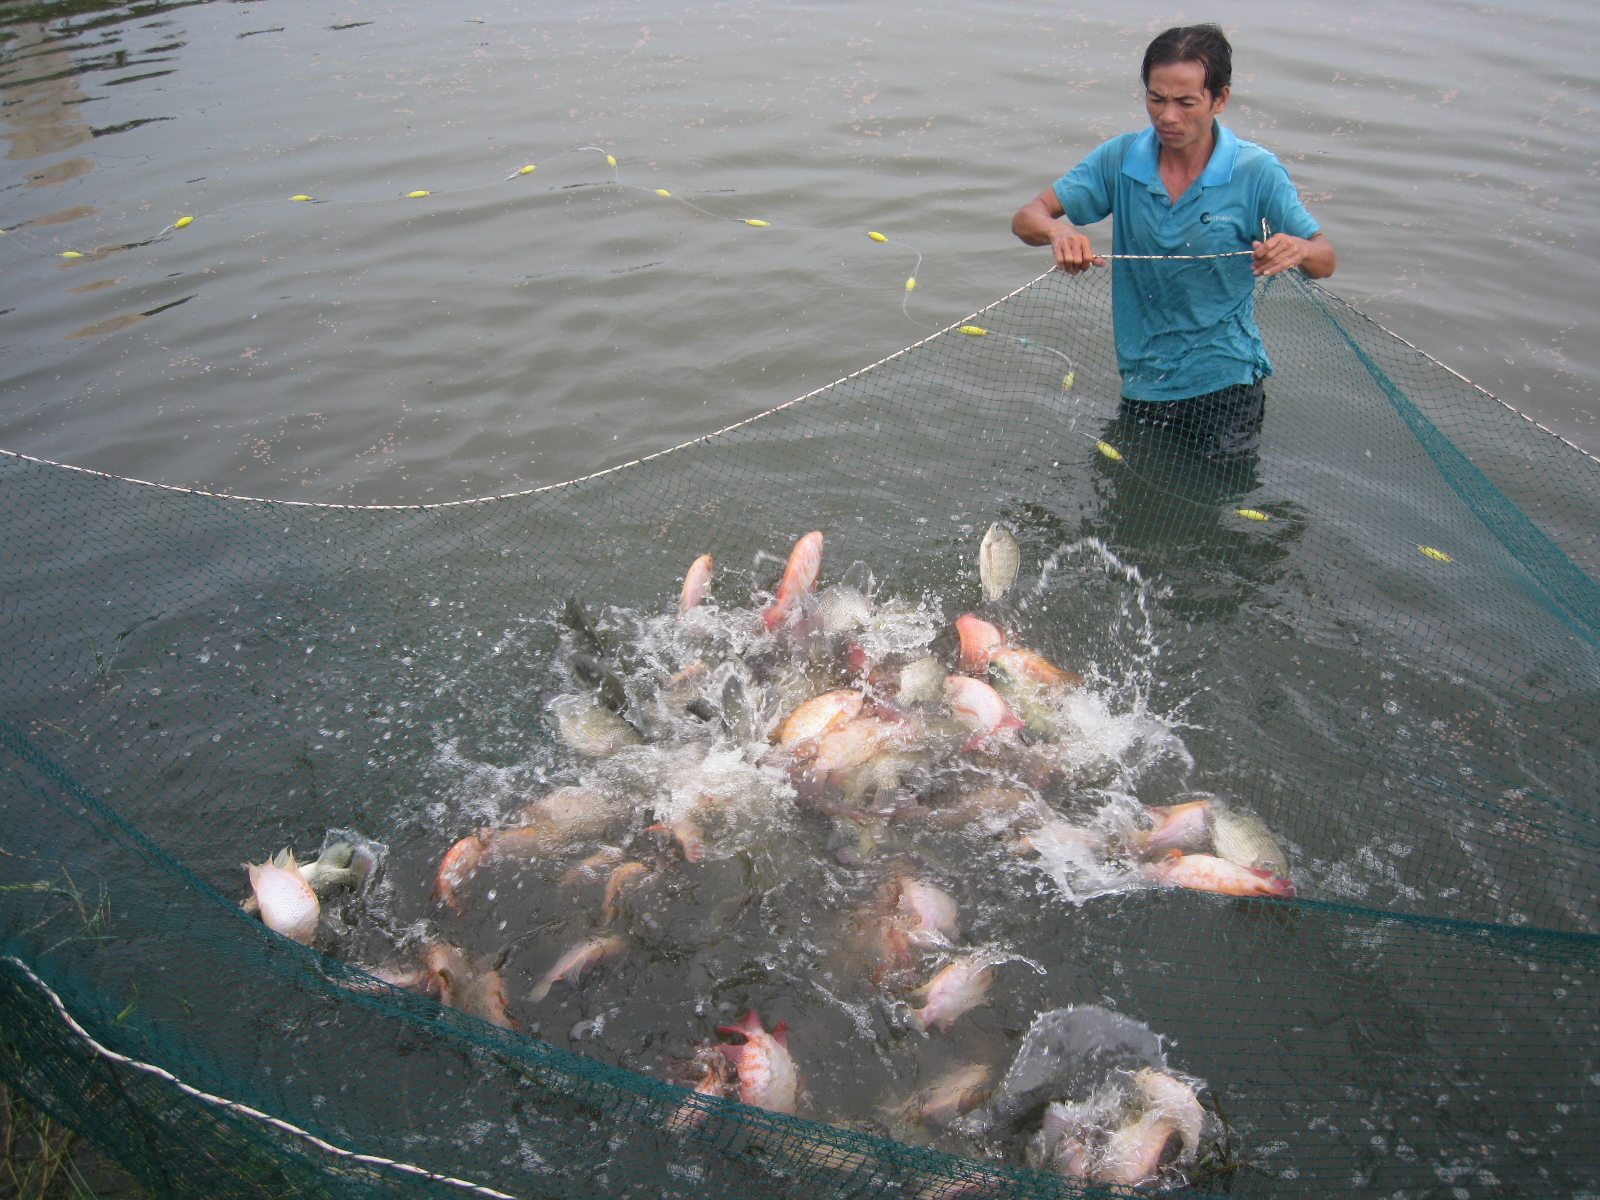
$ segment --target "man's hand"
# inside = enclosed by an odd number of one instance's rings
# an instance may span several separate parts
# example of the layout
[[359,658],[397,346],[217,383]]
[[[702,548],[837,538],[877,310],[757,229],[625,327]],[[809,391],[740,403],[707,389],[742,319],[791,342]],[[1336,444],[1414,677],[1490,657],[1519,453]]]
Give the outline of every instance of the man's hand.
[[1106,266],[1106,260],[1094,254],[1089,237],[1075,229],[1057,222],[1051,234],[1051,243],[1058,269],[1074,275],[1095,266]]
[[1298,266],[1309,278],[1324,278],[1332,274],[1337,261],[1331,243],[1320,232],[1309,239],[1303,239],[1279,232],[1264,241],[1253,241],[1253,274],[1266,278]]
[[1036,246],[1051,245],[1058,268],[1074,275],[1094,266],[1105,266],[1106,260],[1095,255],[1089,237],[1059,220],[1063,211],[1053,189],[1048,189],[1019,210],[1013,220],[1013,233],[1027,244]]

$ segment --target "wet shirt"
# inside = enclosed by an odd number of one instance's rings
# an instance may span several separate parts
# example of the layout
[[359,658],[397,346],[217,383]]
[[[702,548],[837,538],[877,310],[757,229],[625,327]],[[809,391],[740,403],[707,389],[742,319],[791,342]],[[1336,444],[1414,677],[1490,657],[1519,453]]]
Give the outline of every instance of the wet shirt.
[[[1053,186],[1068,220],[1081,227],[1114,215],[1113,254],[1198,255],[1248,251],[1262,236],[1262,220],[1270,231],[1309,239],[1320,227],[1300,202],[1289,175],[1275,155],[1214,122],[1216,144],[1205,170],[1173,205],[1158,171],[1159,143],[1153,128],[1117,136],[1096,148]],[[1187,399],[1270,375],[1272,368],[1254,320],[1252,259],[1243,256],[1183,261],[1113,260],[1114,327],[1124,397],[1147,401]]]

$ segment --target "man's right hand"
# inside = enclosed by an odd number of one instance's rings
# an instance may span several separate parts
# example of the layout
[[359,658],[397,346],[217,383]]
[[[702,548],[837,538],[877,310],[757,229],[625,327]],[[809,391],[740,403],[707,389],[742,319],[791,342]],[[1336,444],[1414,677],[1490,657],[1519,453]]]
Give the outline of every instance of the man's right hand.
[[1070,227],[1058,224],[1052,232],[1051,242],[1058,268],[1070,274],[1077,274],[1094,266],[1106,266],[1106,260],[1093,252],[1090,237]]
[[1058,268],[1071,274],[1080,273],[1092,266],[1105,266],[1106,260],[1095,255],[1089,237],[1059,220],[1064,214],[1053,189],[1048,189],[1019,210],[1014,217],[1012,228],[1016,236],[1029,245],[1051,245]]

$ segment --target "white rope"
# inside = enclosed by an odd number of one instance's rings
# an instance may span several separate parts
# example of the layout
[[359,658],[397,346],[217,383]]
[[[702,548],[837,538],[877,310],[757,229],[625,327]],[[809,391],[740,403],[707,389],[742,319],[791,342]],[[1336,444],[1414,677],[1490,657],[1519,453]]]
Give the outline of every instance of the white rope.
[[5,956],[4,960],[16,966],[46,995],[67,1026],[98,1054],[105,1058],[166,1080],[187,1094],[205,1102],[265,1123],[305,1141],[326,1152],[355,1162],[388,1168],[451,1186],[496,1200],[517,1200],[506,1193],[456,1178],[435,1173],[416,1166],[372,1155],[359,1154],[331,1144],[303,1129],[243,1104],[204,1092],[186,1084],[162,1068],[133,1059],[109,1049],[98,1042],[72,1017],[57,994],[21,960],[13,956]]
[[1185,260],[1189,261],[1255,255],[1254,250],[1201,255],[1140,255],[1107,253],[1094,256],[1103,259],[1168,261],[1166,260]]

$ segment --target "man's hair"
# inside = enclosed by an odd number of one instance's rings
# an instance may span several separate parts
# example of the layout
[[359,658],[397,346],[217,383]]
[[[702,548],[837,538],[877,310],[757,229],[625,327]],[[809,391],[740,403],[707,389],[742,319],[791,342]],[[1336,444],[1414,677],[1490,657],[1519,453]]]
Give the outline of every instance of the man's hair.
[[1205,89],[1214,100],[1222,89],[1231,85],[1231,46],[1221,27],[1212,22],[1198,25],[1169,28],[1152,40],[1145,53],[1141,70],[1141,80],[1148,87],[1151,69],[1175,63],[1198,62],[1205,67]]

